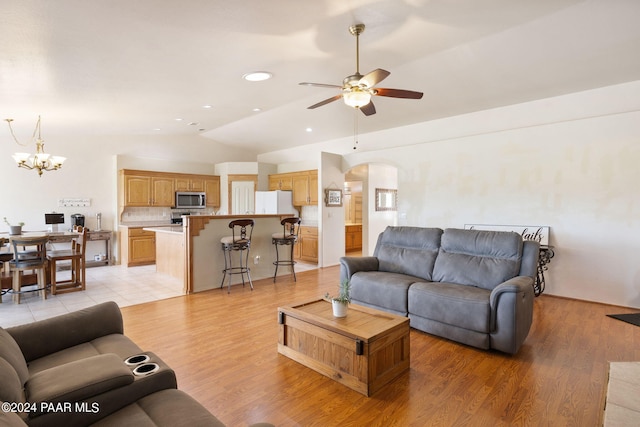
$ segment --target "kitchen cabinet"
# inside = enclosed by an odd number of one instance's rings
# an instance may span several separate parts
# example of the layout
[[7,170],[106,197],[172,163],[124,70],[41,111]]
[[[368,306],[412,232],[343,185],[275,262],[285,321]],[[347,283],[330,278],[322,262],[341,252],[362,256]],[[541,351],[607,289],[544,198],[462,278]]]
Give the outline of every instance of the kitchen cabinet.
[[317,227],[301,226],[299,234],[299,240],[294,248],[294,257],[300,260],[314,263],[318,263],[318,231]]
[[175,203],[175,181],[172,177],[152,176],[151,179],[151,193],[152,197],[150,202],[150,206],[165,207],[172,207]]
[[269,190],[292,190],[293,206],[305,206],[318,204],[318,174],[317,170],[304,171],[279,174],[273,174],[269,176]]
[[353,251],[362,249],[362,225],[347,225],[345,228],[345,251]]
[[204,191],[206,195],[206,206],[209,207],[220,208],[220,176],[210,176],[203,180]]
[[200,192],[205,191],[205,179],[202,177],[194,177],[183,176],[175,178],[175,191],[193,191]]
[[290,191],[293,189],[292,178],[292,173],[286,173],[282,174],[275,174],[269,175],[269,191],[277,190],[281,190]]
[[143,265],[154,264],[156,255],[155,236],[154,232],[143,230],[142,227],[121,227],[120,251],[121,253],[121,264],[129,267]]
[[120,207],[173,207],[175,203],[175,191],[204,191],[207,195],[207,206],[220,207],[220,176],[210,175],[182,174],[149,171],[127,170],[121,170]]

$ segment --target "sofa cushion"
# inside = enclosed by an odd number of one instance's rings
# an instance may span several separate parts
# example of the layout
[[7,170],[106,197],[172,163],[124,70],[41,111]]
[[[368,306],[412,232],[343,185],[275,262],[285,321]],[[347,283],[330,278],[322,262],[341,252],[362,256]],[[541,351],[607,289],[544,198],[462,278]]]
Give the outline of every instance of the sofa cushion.
[[490,291],[477,287],[461,285],[452,283],[432,282],[420,282],[412,284],[408,291],[409,313],[415,315],[443,323],[478,332],[489,333],[490,329],[491,310],[490,303]]
[[153,427],[159,426],[176,427],[182,426],[189,427],[203,426],[224,427],[223,423],[187,394],[179,390],[172,389],[157,392],[142,398],[136,402],[125,407],[94,424],[98,427],[112,426]]
[[12,365],[3,358],[0,357],[0,401],[11,403],[15,403],[24,402],[23,385],[17,373]]
[[4,359],[9,363],[10,363],[15,370],[22,384],[26,382],[29,376],[28,368],[25,359],[21,350],[17,343],[14,339],[7,331],[0,327],[0,357]]
[[425,280],[432,280],[432,273],[440,244],[442,230],[438,228],[398,227],[387,227],[380,236],[375,249],[374,256],[378,258],[379,264],[378,271],[400,273],[421,278]]
[[141,353],[142,349],[126,336],[119,334],[111,334],[71,347],[31,361],[28,368],[31,375],[53,367],[102,354],[113,353],[119,356],[123,360],[130,356]]
[[420,278],[397,273],[380,272],[376,271],[364,272],[362,271],[355,274],[351,277],[351,288],[350,295],[355,302],[362,302],[380,308],[387,309],[405,316],[407,315],[407,292],[410,285],[415,282],[421,280]]
[[518,275],[520,268],[523,242],[521,236],[513,232],[503,232],[476,230],[447,229],[442,236],[440,250],[435,263],[432,281],[445,282],[475,286],[490,290],[507,280]]

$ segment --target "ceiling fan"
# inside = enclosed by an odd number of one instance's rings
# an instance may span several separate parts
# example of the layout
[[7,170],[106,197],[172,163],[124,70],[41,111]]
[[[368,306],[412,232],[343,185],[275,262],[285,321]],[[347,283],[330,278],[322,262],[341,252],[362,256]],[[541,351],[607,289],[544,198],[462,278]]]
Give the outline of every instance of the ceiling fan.
[[371,100],[372,96],[381,96],[397,98],[414,99],[421,99],[424,93],[420,92],[399,89],[379,88],[373,87],[390,75],[390,72],[383,69],[376,69],[363,76],[359,72],[359,36],[365,29],[365,24],[357,24],[349,27],[349,32],[356,37],[356,73],[344,79],[342,86],[337,85],[303,82],[298,84],[309,86],[342,89],[341,93],[311,106],[307,109],[314,109],[342,98],[347,105],[360,110],[367,116],[372,115],[376,113],[375,106]]

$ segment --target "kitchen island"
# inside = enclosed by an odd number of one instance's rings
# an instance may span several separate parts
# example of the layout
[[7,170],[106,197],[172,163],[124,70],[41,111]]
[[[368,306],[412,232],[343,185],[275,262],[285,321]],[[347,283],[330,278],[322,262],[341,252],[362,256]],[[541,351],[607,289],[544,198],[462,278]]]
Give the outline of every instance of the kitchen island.
[[167,226],[145,227],[143,230],[155,233],[155,255],[156,271],[183,280],[185,275],[185,235],[182,224],[177,226]]
[[[271,238],[272,234],[282,230],[281,219],[285,216],[279,215],[190,215],[183,217],[183,226],[168,226],[144,227],[145,231],[156,232],[156,268],[159,272],[183,279],[185,294],[219,288],[223,280],[224,259],[221,247],[220,239],[231,234],[229,222],[235,219],[250,218],[255,221],[252,238],[249,265],[253,281],[274,276],[275,251]],[[240,275],[233,275],[232,284],[242,283]],[[284,268],[280,274],[290,274],[289,270]],[[237,254],[233,253],[235,264],[237,261]]]
[[[285,216],[279,215],[230,215],[202,216],[192,215],[185,217],[186,249],[186,259],[187,263],[185,275],[186,293],[198,292],[220,287],[223,278],[224,258],[220,241],[222,237],[232,235],[228,223],[234,219],[249,218],[255,220],[251,243],[249,264],[252,281],[272,277],[274,273],[275,250],[272,243],[272,234],[282,230],[281,219]],[[241,275],[232,275],[232,284],[242,283]],[[237,261],[237,254],[233,253],[234,265]],[[283,269],[282,274],[289,274],[288,269]]]

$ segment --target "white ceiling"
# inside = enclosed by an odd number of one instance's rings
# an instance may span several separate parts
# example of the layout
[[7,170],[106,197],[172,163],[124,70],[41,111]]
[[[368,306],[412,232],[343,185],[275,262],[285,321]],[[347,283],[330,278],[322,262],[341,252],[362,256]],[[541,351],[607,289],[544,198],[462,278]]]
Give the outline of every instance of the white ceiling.
[[[155,135],[195,135],[260,153],[349,136],[354,130],[354,111],[340,101],[309,111],[306,107],[338,93],[333,89],[299,86],[302,81],[341,84],[343,78],[355,72],[355,39],[347,30],[352,23],[365,23],[366,29],[360,38],[360,70],[363,74],[378,67],[391,71],[391,76],[377,86],[422,91],[425,95],[420,101],[376,97],[377,115],[358,117],[359,133],[363,133],[640,79],[640,0],[165,0],[0,0],[0,118],[15,118],[14,127],[31,129],[38,114],[43,115],[43,128],[50,134]],[[273,72],[272,80],[256,83],[244,81],[241,75],[258,69]]]

